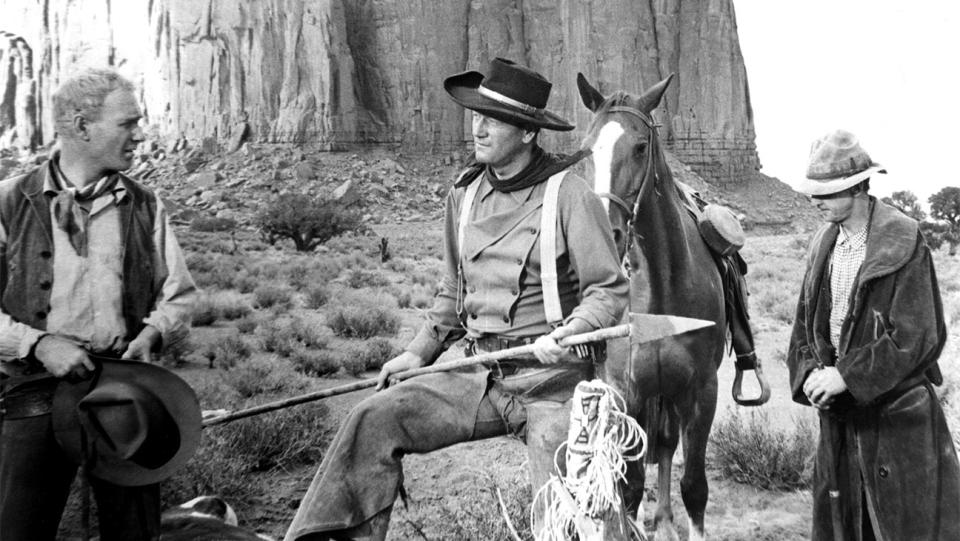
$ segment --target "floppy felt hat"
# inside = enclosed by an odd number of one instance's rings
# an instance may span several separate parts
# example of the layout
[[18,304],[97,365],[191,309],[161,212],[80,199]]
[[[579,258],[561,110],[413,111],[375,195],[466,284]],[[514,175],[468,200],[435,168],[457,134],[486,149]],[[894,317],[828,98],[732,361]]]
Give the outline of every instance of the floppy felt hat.
[[794,189],[810,196],[827,195],[843,191],[863,181],[875,173],[886,173],[886,170],[872,160],[865,150],[860,146],[858,138],[853,134],[844,130],[834,130],[814,142],[811,148],[805,180],[799,182]]
[[561,131],[570,131],[575,127],[558,116],[546,110],[547,103],[552,84],[537,72],[508,60],[501,58],[496,58],[490,62],[486,75],[476,71],[468,71],[448,77],[444,82],[444,88],[455,102],[466,108],[505,122],[525,128],[540,128]]
[[89,475],[121,486],[140,486],[158,482],[169,477],[193,455],[199,443],[201,430],[201,411],[196,395],[190,386],[175,374],[159,366],[138,361],[106,359],[90,356],[98,366],[91,378],[77,382],[64,380],[58,385],[53,402],[52,422],[55,437],[66,454],[78,464],[85,464]]

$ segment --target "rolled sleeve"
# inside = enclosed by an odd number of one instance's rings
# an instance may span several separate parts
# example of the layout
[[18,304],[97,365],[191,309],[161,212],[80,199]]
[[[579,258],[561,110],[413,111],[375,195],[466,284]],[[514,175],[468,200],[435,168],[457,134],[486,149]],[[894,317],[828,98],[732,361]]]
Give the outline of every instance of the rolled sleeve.
[[418,355],[428,363],[432,363],[445,351],[466,334],[457,312],[457,296],[462,293],[459,282],[459,252],[457,244],[457,222],[459,214],[459,205],[454,197],[455,190],[451,189],[447,196],[444,227],[444,276],[432,308],[428,311],[426,320],[417,335],[405,349]]
[[159,263],[165,266],[168,275],[161,289],[160,297],[157,301],[154,308],[143,321],[147,325],[154,327],[160,332],[163,348],[168,347],[185,339],[189,333],[190,323],[190,313],[199,293],[186,265],[185,259],[170,223],[165,209],[158,195],[157,200],[157,209],[153,234]]

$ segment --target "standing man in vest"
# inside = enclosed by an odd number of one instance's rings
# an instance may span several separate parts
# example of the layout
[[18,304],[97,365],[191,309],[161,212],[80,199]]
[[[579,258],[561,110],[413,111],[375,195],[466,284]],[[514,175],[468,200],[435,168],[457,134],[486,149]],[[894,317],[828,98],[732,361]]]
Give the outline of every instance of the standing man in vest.
[[808,251],[807,266],[787,358],[794,401],[819,409],[821,428],[814,478],[812,540],[960,540],[960,468],[953,442],[933,386],[943,382],[937,361],[947,336],[932,255],[915,221],[868,194],[870,176],[882,172],[850,132],[837,130],[814,142],[806,177],[797,189],[810,196],[829,222],[816,233]]
[[[3,406],[0,417],[0,538],[5,541],[54,540],[77,465],[70,462],[58,446],[51,425],[51,398],[60,378],[83,378],[96,368],[90,355],[152,362],[161,347],[183,339],[188,329],[188,310],[197,292],[158,196],[119,172],[131,167],[137,145],[143,141],[141,114],[131,83],[110,70],[87,70],[64,82],[52,97],[60,150],[33,172],[0,182],[0,366]],[[146,540],[159,538],[159,486],[121,487],[91,477],[90,482],[98,508],[102,541]]]
[[[569,130],[573,127],[545,109],[552,84],[536,72],[500,58],[493,60],[486,75],[472,71],[448,77],[443,85],[455,102],[471,110],[476,162],[460,175],[447,198],[444,231],[445,274],[442,287],[423,327],[403,353],[385,364],[379,376],[378,393],[360,403],[341,426],[288,531],[286,540],[385,539],[392,507],[402,484],[401,456],[406,453],[425,453],[460,442],[511,434],[527,441],[532,463],[552,463],[553,452],[566,435],[569,400],[578,381],[593,378],[594,364],[604,361],[603,345],[579,348],[574,354],[557,345],[560,338],[618,324],[628,303],[628,283],[621,270],[605,208],[586,182],[565,170],[579,158],[548,154],[537,145],[539,129]],[[505,360],[488,367],[420,376],[393,385],[393,374],[433,363],[446,349],[465,336],[472,354],[534,343],[535,357]],[[544,242],[553,243],[556,280],[550,280],[549,265],[542,266]],[[558,435],[544,427],[560,416],[564,429]],[[555,223],[555,233],[541,231],[542,213],[548,213],[547,230]],[[557,196],[552,204],[551,185]]]

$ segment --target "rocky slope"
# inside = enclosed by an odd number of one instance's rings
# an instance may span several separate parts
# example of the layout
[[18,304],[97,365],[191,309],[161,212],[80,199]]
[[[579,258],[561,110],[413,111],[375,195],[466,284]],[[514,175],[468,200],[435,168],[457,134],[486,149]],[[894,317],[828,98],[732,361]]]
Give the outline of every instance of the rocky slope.
[[[183,137],[197,143],[211,136],[223,146],[248,134],[257,142],[304,142],[329,150],[376,144],[416,151],[460,149],[468,133],[464,113],[444,95],[440,82],[447,75],[466,69],[482,68],[494,56],[510,57],[535,67],[556,83],[550,109],[584,127],[589,117],[576,95],[575,74],[582,71],[606,93],[621,89],[638,92],[673,72],[678,74],[662,106],[663,135],[669,149],[709,181],[720,184],[749,182],[759,169],[746,73],[739,46],[733,0],[664,0],[660,2],[556,0],[150,0],[4,0],[0,30],[0,146],[35,146],[53,139],[49,95],[56,84],[80,65],[113,65],[137,82],[153,134],[166,139]],[[576,132],[546,142],[569,148],[583,134]]]

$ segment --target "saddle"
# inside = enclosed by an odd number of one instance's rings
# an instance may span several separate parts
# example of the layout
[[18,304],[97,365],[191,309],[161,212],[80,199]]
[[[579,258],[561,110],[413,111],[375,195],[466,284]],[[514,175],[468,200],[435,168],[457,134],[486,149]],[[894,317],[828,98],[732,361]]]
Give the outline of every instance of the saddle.
[[741,370],[751,370],[757,367],[757,361],[752,331],[749,324],[748,291],[745,276],[749,270],[745,261],[738,252],[745,242],[745,236],[738,219],[728,208],[705,201],[699,193],[691,187],[679,181],[675,181],[684,206],[696,221],[701,235],[709,249],[722,278],[726,311],[726,317],[731,335],[731,347],[736,355],[736,369]]

